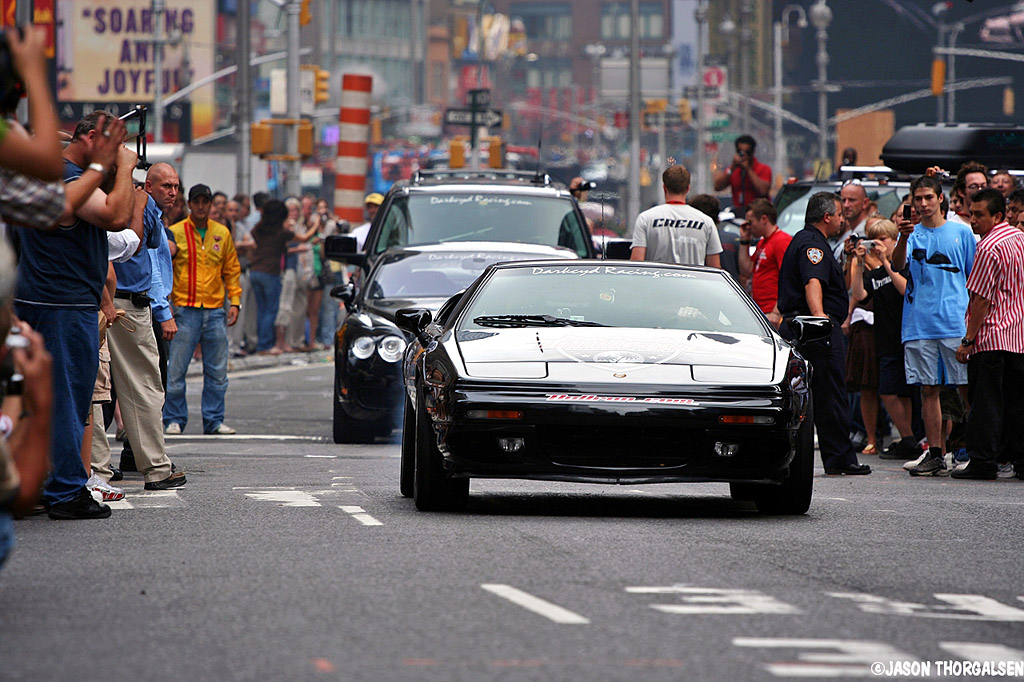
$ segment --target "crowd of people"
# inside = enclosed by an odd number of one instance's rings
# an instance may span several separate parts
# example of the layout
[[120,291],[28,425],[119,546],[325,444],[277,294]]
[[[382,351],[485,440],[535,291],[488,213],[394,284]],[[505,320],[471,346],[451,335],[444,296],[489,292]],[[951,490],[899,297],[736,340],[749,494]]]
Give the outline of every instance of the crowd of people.
[[[859,455],[902,461],[911,475],[983,480],[1024,475],[1024,193],[1007,170],[992,171],[976,161],[963,164],[954,177],[936,166],[914,179],[896,211],[886,217],[858,180],[843,182],[838,192],[817,192],[808,199],[804,229],[792,236],[779,229],[777,209],[767,197],[771,171],[754,157],[755,140],[741,135],[731,167],[714,171],[715,190],[731,188],[735,211],[744,217],[738,236],[717,225],[718,199],[703,194],[687,200],[690,176],[683,166],[670,166],[662,176],[666,202],[640,214],[632,233],[632,259],[722,267],[731,273],[785,338],[796,339],[797,316],[828,317],[832,322],[831,338],[825,343],[806,343],[799,350],[812,365],[813,414],[826,475],[864,475],[872,472]],[[883,441],[895,428],[897,436],[883,450]],[[952,183],[947,197],[943,181]]]
[[[125,491],[112,485],[131,471],[142,475],[145,490],[170,490],[187,484],[187,476],[166,455],[165,435],[183,433],[188,425],[185,379],[190,364],[198,355],[203,365],[202,432],[213,436],[236,433],[225,421],[228,357],[256,353],[274,354],[330,347],[339,322],[339,302],[323,293],[348,278],[344,268],[323,258],[323,239],[351,227],[332,218],[327,202],[310,195],[278,201],[263,193],[230,197],[201,183],[186,187],[173,166],[161,162],[148,167],[143,183],[132,178],[139,164],[123,122],[100,110],[83,118],[71,134],[60,132],[46,78],[42,31],[6,32],[14,67],[24,84],[30,115],[28,130],[13,117],[18,98],[0,102],[0,340],[0,471],[0,564],[13,545],[12,515],[46,512],[53,519],[106,518]],[[107,431],[116,421],[117,440],[124,441],[119,463],[113,464]],[[367,200],[374,210],[381,202],[372,194]]]

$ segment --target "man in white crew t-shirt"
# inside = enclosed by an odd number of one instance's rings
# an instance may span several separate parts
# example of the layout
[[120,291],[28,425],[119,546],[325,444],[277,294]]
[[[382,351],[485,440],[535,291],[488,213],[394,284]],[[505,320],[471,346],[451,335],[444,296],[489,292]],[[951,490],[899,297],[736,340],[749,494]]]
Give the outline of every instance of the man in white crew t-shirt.
[[705,214],[685,203],[690,184],[690,175],[686,168],[680,165],[673,165],[664,171],[662,178],[666,202],[641,213],[637,218],[632,237],[631,260],[647,261],[720,267],[720,254],[723,250],[715,223]]

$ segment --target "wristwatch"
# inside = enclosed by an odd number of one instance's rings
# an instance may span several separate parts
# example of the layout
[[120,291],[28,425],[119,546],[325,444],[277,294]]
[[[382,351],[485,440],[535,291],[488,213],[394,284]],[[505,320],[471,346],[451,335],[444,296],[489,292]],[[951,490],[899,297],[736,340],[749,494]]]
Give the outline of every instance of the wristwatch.
[[87,170],[93,170],[105,175],[106,173],[106,168],[102,165],[96,162],[93,162],[88,165]]
[[751,244],[751,240],[742,240],[742,239],[738,242],[742,245],[749,245]]
[[965,347],[970,347],[974,345],[976,340],[972,339],[968,339],[966,336],[961,339],[961,345]]

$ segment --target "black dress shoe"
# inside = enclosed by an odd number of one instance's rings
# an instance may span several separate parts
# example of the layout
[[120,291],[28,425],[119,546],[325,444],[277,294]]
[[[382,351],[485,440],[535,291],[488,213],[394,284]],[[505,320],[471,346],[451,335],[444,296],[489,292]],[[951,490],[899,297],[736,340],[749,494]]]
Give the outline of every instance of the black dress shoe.
[[871,473],[871,469],[869,465],[863,464],[850,464],[837,467],[826,467],[824,472],[828,475],[866,475]]
[[158,481],[146,482],[144,486],[144,490],[166,490],[176,488],[182,486],[187,482],[185,474],[180,472],[174,472],[165,479]]
[[51,504],[48,511],[49,518],[59,520],[86,519],[93,519],[108,518],[111,514],[111,509],[108,505],[96,502],[88,488],[83,488],[78,497],[70,501],[56,504]]
[[119,481],[123,480],[123,473],[121,469],[114,467],[111,468],[112,473],[110,481]]

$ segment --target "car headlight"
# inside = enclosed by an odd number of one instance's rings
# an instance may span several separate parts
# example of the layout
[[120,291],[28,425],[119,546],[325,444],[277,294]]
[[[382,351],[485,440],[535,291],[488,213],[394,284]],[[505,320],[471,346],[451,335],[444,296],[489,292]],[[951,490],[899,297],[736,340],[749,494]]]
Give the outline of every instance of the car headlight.
[[401,337],[394,335],[390,335],[385,337],[378,342],[378,353],[383,360],[390,363],[398,362],[401,359],[406,347],[406,341]]
[[376,345],[373,338],[369,336],[361,336],[354,340],[351,346],[350,351],[353,356],[359,359],[366,359],[372,356]]

